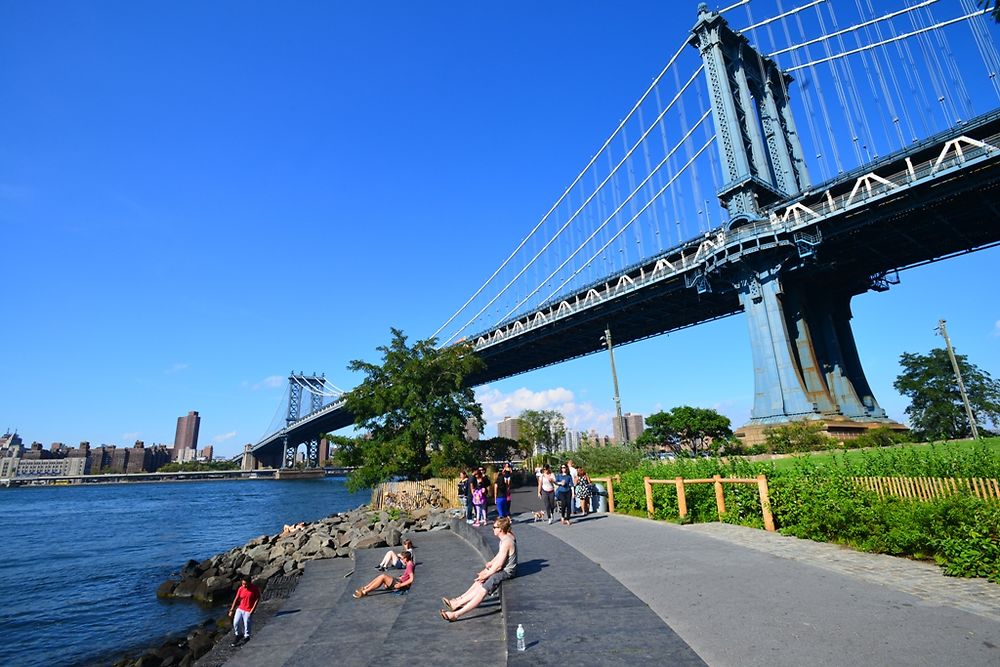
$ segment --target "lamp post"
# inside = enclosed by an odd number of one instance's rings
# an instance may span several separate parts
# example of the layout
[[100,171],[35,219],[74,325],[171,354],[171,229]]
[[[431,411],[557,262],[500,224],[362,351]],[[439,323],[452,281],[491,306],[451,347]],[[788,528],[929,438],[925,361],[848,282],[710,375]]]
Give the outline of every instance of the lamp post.
[[946,330],[946,320],[940,320],[936,331],[944,338],[947,350],[956,378],[961,396],[970,425],[973,439],[978,441],[979,437],[978,430],[960,371],[959,366]]
[[601,338],[601,342],[606,346],[609,352],[614,391],[614,400],[616,408],[616,417],[620,435],[623,443],[627,442],[628,439],[622,415],[621,406],[618,383],[610,327],[606,326],[604,334]]

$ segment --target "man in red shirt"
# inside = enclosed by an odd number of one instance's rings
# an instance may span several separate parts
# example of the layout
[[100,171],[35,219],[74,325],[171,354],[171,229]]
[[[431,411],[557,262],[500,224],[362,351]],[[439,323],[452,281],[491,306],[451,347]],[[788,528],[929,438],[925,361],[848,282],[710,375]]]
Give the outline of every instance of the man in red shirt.
[[[260,599],[261,592],[259,588],[253,584],[249,576],[242,576],[241,585],[237,591],[234,599],[229,610],[229,616],[233,618],[233,626],[235,637],[231,646],[236,647],[250,639],[251,633],[251,616]],[[241,624],[243,628],[243,633],[241,638],[240,629]]]

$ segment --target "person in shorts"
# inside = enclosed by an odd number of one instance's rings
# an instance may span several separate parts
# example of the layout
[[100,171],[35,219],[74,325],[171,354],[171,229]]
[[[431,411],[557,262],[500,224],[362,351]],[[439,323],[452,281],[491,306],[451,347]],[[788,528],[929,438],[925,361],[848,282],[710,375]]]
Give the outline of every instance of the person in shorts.
[[378,575],[374,579],[364,586],[354,591],[353,596],[356,599],[363,598],[373,591],[384,586],[387,591],[401,591],[409,589],[414,580],[414,569],[415,565],[412,558],[412,552],[404,550],[400,553],[400,557],[405,565],[404,573],[399,578],[394,578],[387,574]]
[[499,539],[499,546],[496,556],[477,574],[474,582],[463,594],[455,598],[442,597],[442,602],[446,609],[439,610],[440,617],[449,622],[453,622],[463,615],[474,609],[489,595],[496,591],[504,580],[516,577],[517,563],[517,550],[515,537],[511,530],[511,521],[509,517],[500,517],[493,522],[493,532]]

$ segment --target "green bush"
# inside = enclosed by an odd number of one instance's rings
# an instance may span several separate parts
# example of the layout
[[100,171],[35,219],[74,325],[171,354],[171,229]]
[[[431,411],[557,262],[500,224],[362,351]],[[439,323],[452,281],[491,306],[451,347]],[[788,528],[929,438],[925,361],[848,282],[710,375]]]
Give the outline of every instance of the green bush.
[[835,445],[835,441],[823,432],[824,426],[821,422],[800,421],[778,425],[764,430],[766,449],[772,453],[784,453],[805,452],[830,449]]
[[638,448],[627,445],[625,446],[599,447],[582,447],[574,452],[567,454],[565,458],[571,458],[574,462],[575,467],[585,469],[590,476],[606,476],[618,474],[636,468],[642,460],[642,454]]

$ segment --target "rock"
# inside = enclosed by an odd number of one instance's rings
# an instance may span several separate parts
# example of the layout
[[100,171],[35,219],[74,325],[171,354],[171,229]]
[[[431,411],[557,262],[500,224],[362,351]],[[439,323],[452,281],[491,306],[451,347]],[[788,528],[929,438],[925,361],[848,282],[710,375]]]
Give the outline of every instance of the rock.
[[172,593],[172,597],[177,598],[188,598],[192,597],[195,591],[201,583],[201,579],[191,578],[189,579],[185,579],[178,583]]
[[200,575],[199,564],[197,561],[192,560],[188,560],[180,570],[180,574],[182,578],[192,577]]
[[290,559],[285,561],[283,565],[283,570],[285,574],[291,574],[296,568],[296,561]]
[[160,585],[157,590],[156,595],[159,598],[168,598],[172,597],[173,591],[179,582],[175,580],[167,580]]
[[216,576],[203,579],[200,586],[194,591],[193,595],[194,599],[204,602],[213,603],[229,600],[233,594],[234,584],[226,577],[220,577]]
[[390,547],[399,547],[402,543],[402,531],[397,527],[391,527],[388,531],[388,537],[386,541]]
[[188,646],[189,650],[196,660],[210,651],[214,644],[215,638],[210,632],[200,631],[193,634],[188,641]]
[[366,537],[361,538],[353,542],[351,546],[355,549],[360,549],[375,548],[387,546],[387,544],[383,536],[379,534],[373,534]]
[[283,563],[274,563],[272,562],[263,569],[260,573],[260,578],[264,580],[268,580],[280,573],[283,572]]

